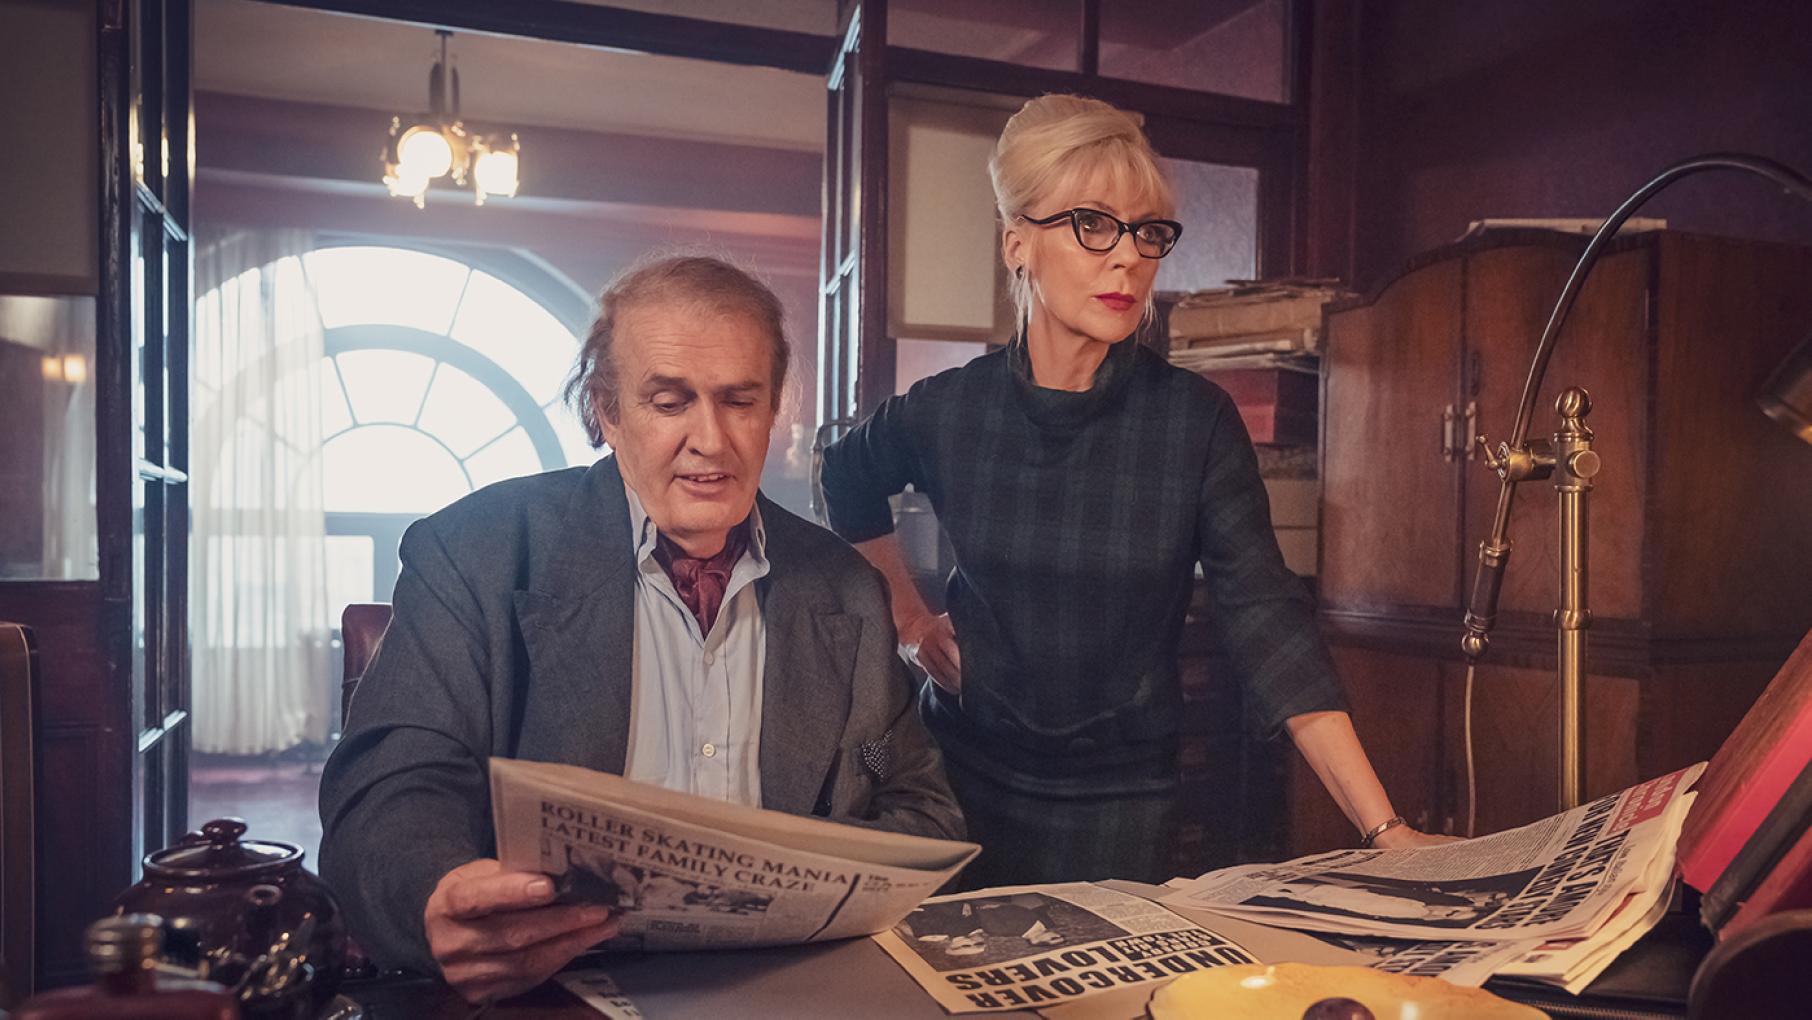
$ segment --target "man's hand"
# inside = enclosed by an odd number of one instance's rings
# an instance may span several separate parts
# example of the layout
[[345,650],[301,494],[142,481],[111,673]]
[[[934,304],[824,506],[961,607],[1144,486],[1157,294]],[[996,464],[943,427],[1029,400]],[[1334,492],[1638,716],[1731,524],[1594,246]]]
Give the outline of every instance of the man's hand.
[[430,950],[448,984],[470,1003],[510,997],[540,984],[586,949],[617,934],[619,923],[608,908],[593,904],[555,905],[552,880],[539,873],[506,871],[496,859],[478,859],[454,869],[441,878],[424,908],[424,926]]
[[938,686],[953,695],[960,696],[962,686],[960,656],[952,623],[947,613],[936,615],[927,614],[909,621],[900,628],[899,641],[910,659],[924,669]]

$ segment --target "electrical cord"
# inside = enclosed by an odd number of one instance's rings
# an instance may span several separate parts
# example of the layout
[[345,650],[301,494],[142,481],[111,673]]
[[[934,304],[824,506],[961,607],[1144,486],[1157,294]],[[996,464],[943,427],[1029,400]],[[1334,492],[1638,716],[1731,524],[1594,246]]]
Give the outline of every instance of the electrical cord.
[[1468,663],[1463,696],[1463,738],[1467,795],[1467,815],[1464,833],[1467,838],[1475,836],[1477,807],[1476,790],[1476,777],[1473,736],[1473,699],[1475,666]]

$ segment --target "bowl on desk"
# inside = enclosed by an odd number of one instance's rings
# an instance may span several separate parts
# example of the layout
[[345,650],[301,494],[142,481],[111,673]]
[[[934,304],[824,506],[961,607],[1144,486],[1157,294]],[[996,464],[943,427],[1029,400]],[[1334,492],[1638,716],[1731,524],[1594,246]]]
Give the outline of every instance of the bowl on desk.
[[242,839],[247,823],[235,817],[209,821],[173,846],[146,855],[143,879],[115,901],[117,913],[153,913],[165,918],[165,962],[234,989],[247,1020],[312,1020],[332,998],[339,986],[348,940],[341,912],[324,883],[302,866],[303,850],[285,842]]
[[1181,977],[1154,992],[1147,1009],[1148,1020],[1216,1020],[1232,1016],[1248,1020],[1546,1020],[1548,1015],[1537,1009],[1505,1000],[1480,989],[1457,986],[1443,980],[1390,974],[1365,968],[1287,963],[1225,966]]

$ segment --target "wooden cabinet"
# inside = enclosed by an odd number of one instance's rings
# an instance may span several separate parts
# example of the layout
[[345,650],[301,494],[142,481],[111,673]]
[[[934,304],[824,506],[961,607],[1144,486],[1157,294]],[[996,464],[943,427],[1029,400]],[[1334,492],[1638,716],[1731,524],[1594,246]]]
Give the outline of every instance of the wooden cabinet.
[[[1531,436],[1554,431],[1553,398],[1566,386],[1583,385],[1592,396],[1591,425],[1604,466],[1590,500],[1590,650],[1587,700],[1588,794],[1608,791],[1709,756],[1812,622],[1812,449],[1762,416],[1752,398],[1769,371],[1812,326],[1812,250],[1659,231],[1616,240],[1590,277],[1563,331],[1537,401]],[[1542,232],[1502,232],[1430,252],[1373,295],[1328,312],[1322,425],[1321,616],[1354,703],[1356,724],[1401,813],[1442,830],[1464,827],[1466,790],[1462,733],[1465,668],[1457,647],[1479,543],[1489,528],[1500,485],[1470,441],[1479,434],[1500,442],[1510,430],[1537,339],[1585,239]],[[1491,653],[1475,674],[1473,728],[1480,832],[1521,824],[1555,810],[1556,693],[1551,615],[1555,604],[1557,524],[1551,484],[1520,485],[1512,513],[1512,552]],[[1292,783],[1291,850],[1351,843],[1350,829],[1307,775]]]

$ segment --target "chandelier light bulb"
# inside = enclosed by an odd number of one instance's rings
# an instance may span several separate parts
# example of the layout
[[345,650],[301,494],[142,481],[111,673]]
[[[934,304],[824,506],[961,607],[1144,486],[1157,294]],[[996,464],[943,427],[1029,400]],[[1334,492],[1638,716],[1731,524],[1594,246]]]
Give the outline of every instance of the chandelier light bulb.
[[441,132],[433,127],[417,126],[405,132],[397,143],[398,176],[409,182],[419,178],[423,182],[444,176],[452,169],[454,153],[451,145]]
[[412,199],[419,209],[424,205],[424,197],[429,185],[429,179],[424,176],[413,176],[408,174],[404,168],[399,166],[394,168],[383,179],[392,197],[403,197]]
[[478,193],[488,197],[514,197],[519,185],[519,160],[516,152],[508,149],[483,151],[477,158],[474,169],[475,183]]

